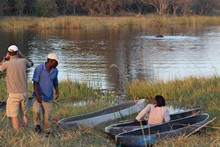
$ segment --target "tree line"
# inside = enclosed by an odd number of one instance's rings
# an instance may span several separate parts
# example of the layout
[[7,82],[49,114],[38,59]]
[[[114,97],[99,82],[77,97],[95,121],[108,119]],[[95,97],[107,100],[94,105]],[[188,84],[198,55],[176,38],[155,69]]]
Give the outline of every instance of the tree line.
[[80,16],[84,15],[89,16],[117,16],[140,15],[150,14],[171,15],[179,16],[190,15],[220,15],[220,0],[0,0],[0,16],[32,16],[49,17],[53,17],[63,15],[76,15]]

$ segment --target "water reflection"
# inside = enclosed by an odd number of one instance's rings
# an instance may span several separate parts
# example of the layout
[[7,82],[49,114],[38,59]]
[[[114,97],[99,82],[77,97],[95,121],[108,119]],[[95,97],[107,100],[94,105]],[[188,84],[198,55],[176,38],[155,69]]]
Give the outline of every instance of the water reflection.
[[[121,94],[124,94],[124,89],[126,82],[136,79],[147,79],[152,81],[163,80],[168,80],[178,78],[183,78],[190,75],[194,75],[198,76],[203,75],[208,76],[220,73],[219,62],[220,45],[219,41],[220,37],[220,27],[192,28],[183,28],[171,27],[161,29],[164,37],[160,38],[156,38],[154,34],[158,34],[157,29],[152,28],[148,28],[144,31],[130,30],[101,30],[97,31],[77,30],[35,30],[20,32],[2,32],[0,38],[2,42],[0,46],[2,50],[0,54],[2,58],[5,54],[8,46],[12,44],[17,44],[23,53],[33,60],[35,64],[34,67],[46,61],[46,57],[49,52],[55,52],[60,58],[60,62],[58,67],[60,71],[59,76],[60,81],[69,79],[74,81],[87,82],[92,86],[104,89],[113,89],[117,91]],[[34,68],[31,68],[28,72],[29,79],[31,79]]]

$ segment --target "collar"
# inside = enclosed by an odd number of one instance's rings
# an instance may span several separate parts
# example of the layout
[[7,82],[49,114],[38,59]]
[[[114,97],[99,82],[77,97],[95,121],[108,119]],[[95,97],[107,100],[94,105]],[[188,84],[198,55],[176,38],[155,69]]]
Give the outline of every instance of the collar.
[[14,56],[10,56],[10,59],[15,59],[19,57],[16,55]]
[[43,69],[47,71],[50,73],[52,73],[52,72],[56,70],[53,68],[52,68],[50,72],[48,70],[46,67],[46,61],[43,65]]

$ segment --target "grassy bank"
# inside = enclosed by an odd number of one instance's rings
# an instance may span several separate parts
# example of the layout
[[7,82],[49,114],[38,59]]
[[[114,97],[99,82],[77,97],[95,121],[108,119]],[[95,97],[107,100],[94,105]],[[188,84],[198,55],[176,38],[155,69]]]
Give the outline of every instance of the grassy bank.
[[209,125],[198,134],[196,134],[188,138],[184,138],[183,136],[173,139],[166,140],[161,142],[156,145],[161,146],[220,146],[220,107],[219,109],[220,101],[220,79],[217,75],[212,77],[188,77],[184,79],[180,80],[172,80],[167,82],[159,81],[154,83],[147,81],[133,81],[132,83],[128,83],[126,87],[126,92],[127,90],[128,97],[132,97],[136,99],[143,97],[147,99],[150,99],[156,95],[160,94],[166,97],[167,103],[175,108],[186,108],[199,107],[203,108],[203,112],[209,114],[211,119],[216,118],[216,120]]
[[146,16],[136,17],[86,17],[68,16],[52,18],[25,17],[4,17],[0,19],[0,29],[9,30],[16,30],[39,29],[102,29],[106,28],[117,29],[145,29],[149,27],[164,27],[174,25],[182,25],[191,27],[207,25],[220,25],[220,16],[215,16],[211,17],[205,16],[193,16],[183,17],[165,16],[151,15]]
[[[59,101],[62,102],[71,102],[84,100],[88,100],[92,101],[93,100],[97,100],[101,99],[104,95],[108,93],[103,93],[101,89],[94,89],[88,86],[87,85],[86,83],[82,83],[69,81],[61,81],[59,84],[60,93],[59,97]],[[7,98],[7,94],[6,83],[4,78],[0,79],[0,101],[5,101]],[[31,97],[33,93],[33,86],[31,81],[29,81],[28,85],[29,93],[29,97]]]
[[[18,132],[14,132],[5,116],[5,111],[0,111],[1,118],[0,135],[0,146],[40,146],[64,146],[115,146],[114,141],[103,132],[106,125],[117,122],[117,121],[101,125],[93,129],[86,126],[84,126],[78,129],[68,130],[63,130],[56,125],[58,120],[68,116],[73,116],[97,110],[122,102],[121,101],[110,96],[103,96],[103,94],[96,91],[90,93],[90,95],[86,94],[86,93],[91,91],[86,88],[82,88],[81,91],[89,101],[84,105],[76,105],[72,102],[75,101],[70,97],[75,97],[75,92],[71,91],[75,89],[75,85],[71,82],[61,82],[61,93],[65,94],[65,98],[61,96],[58,101],[59,105],[54,104],[53,123],[53,135],[49,138],[45,138],[44,134],[38,135],[34,133],[33,118],[31,108],[29,112],[29,118],[30,122],[28,130],[21,130]],[[167,104],[172,106],[175,108],[183,108],[202,107],[204,112],[209,114],[211,119],[216,117],[216,120],[198,133],[186,138],[183,135],[174,139],[167,139],[158,143],[154,146],[220,146],[220,111],[219,107],[220,103],[220,78],[216,76],[208,78],[200,77],[190,77],[180,80],[174,80],[166,82],[159,81],[154,83],[146,81],[135,81],[127,84],[126,90],[128,94],[128,99],[139,99],[141,98],[150,99],[158,94],[164,95],[167,101]],[[92,96],[91,93],[95,93],[96,96]],[[131,120],[136,114],[130,117]],[[80,85],[76,83],[76,87]]]

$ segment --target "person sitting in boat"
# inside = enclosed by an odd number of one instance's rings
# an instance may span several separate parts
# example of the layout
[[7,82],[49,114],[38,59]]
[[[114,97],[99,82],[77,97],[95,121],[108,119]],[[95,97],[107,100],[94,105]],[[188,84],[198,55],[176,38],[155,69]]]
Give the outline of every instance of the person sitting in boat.
[[165,100],[163,96],[159,95],[156,95],[154,99],[153,104],[149,104],[137,115],[136,120],[139,121],[145,116],[148,121],[148,125],[153,125],[160,124],[164,122],[168,122],[170,121],[170,117],[168,109],[165,105]]

